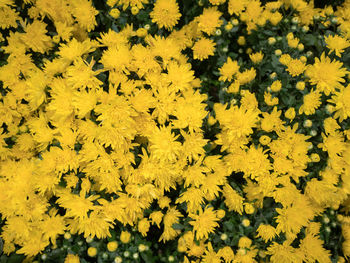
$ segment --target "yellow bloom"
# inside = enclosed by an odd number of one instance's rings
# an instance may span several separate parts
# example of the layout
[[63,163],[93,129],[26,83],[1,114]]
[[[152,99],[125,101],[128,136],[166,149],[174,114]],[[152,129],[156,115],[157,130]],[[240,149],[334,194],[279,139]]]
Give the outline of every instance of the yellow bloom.
[[265,243],[273,239],[276,235],[276,230],[273,226],[264,224],[260,224],[257,230],[257,237],[261,237],[264,241]]
[[340,83],[346,82],[344,78],[347,73],[347,69],[342,67],[343,63],[339,61],[335,60],[333,61],[323,53],[320,58],[315,58],[315,63],[307,68],[305,72],[306,76],[310,78],[309,82],[313,85],[316,85],[317,91],[324,92],[327,97],[330,93],[334,93],[336,89],[342,88]]
[[150,14],[151,19],[152,17],[152,22],[157,23],[158,27],[160,28],[165,27],[166,29],[171,30],[177,23],[181,16],[181,14],[179,11],[179,7],[176,1],[177,0],[157,0],[154,5],[154,7],[151,13]]
[[219,69],[221,77],[220,75],[219,80],[222,81],[231,81],[233,78],[239,71],[240,66],[239,66],[237,61],[231,61],[233,60],[229,57],[228,56],[227,60],[223,66]]
[[120,239],[122,243],[129,243],[130,241],[131,235],[130,233],[126,231],[122,231],[120,235]]
[[341,89],[340,90],[335,92],[335,93],[332,97],[328,102],[335,104],[334,110],[337,112],[334,114],[334,118],[338,118],[340,122],[341,122],[346,119],[350,116],[350,85],[346,86],[348,87],[341,87]]
[[200,207],[198,214],[192,214],[188,215],[195,221],[188,222],[193,226],[193,232],[195,232],[197,240],[198,239],[199,240],[204,238],[208,238],[208,234],[214,232],[215,227],[217,227],[220,225],[216,222],[220,220],[219,219],[216,214],[212,207],[206,207],[203,211]]
[[342,37],[338,35],[333,36],[329,35],[328,37],[325,37],[325,41],[327,46],[330,50],[330,53],[334,52],[337,55],[335,56],[341,57],[341,53],[343,53],[345,49],[346,49],[350,46],[350,42],[347,39]]
[[94,247],[89,247],[87,251],[88,256],[93,257],[95,257],[97,254],[97,249]]
[[287,65],[287,67],[286,71],[288,71],[290,75],[294,77],[298,76],[304,72],[306,68],[306,64],[301,61],[302,60],[296,59],[291,59]]
[[262,60],[264,56],[264,55],[261,51],[259,52],[250,54],[249,56],[251,60],[254,64],[259,64]]
[[285,112],[284,116],[285,114],[285,117],[291,120],[293,120],[295,118],[296,112],[295,114],[295,110],[294,108],[290,108]]
[[150,222],[146,219],[148,218],[144,218],[138,222],[138,230],[142,235],[144,237],[146,236],[148,231],[150,227]]
[[198,26],[199,30],[208,34],[209,35],[213,35],[215,32],[216,28],[220,26],[223,22],[220,18],[222,14],[219,10],[218,12],[216,5],[215,7],[211,7],[207,8],[204,9],[202,14],[198,17]]
[[117,247],[118,249],[118,245],[117,241],[112,241],[107,243],[107,247],[108,251],[112,252],[116,251]]
[[79,256],[77,255],[72,254],[68,254],[65,259],[64,263],[79,263],[80,261]]
[[282,87],[281,81],[279,80],[274,81],[271,85],[271,91],[276,92],[280,91]]
[[316,110],[321,104],[321,93],[317,92],[319,91],[312,90],[311,92],[303,96],[303,104],[299,109],[299,114],[301,114],[305,113],[306,115],[310,115],[314,114]]
[[198,59],[201,61],[208,58],[210,56],[214,55],[215,48],[216,44],[212,39],[209,39],[204,37],[195,42],[194,46],[192,47],[193,53],[193,57],[194,59]]
[[239,195],[230,185],[226,184],[223,189],[223,194],[225,198],[224,204],[228,207],[229,211],[234,211],[242,215],[243,209],[243,202],[244,198]]
[[181,142],[176,141],[179,135],[174,135],[171,130],[170,126],[164,127],[164,126],[159,128],[155,128],[149,138],[150,144],[151,156],[157,160],[164,162],[168,161],[172,162],[176,161],[176,160],[180,153],[181,149]]

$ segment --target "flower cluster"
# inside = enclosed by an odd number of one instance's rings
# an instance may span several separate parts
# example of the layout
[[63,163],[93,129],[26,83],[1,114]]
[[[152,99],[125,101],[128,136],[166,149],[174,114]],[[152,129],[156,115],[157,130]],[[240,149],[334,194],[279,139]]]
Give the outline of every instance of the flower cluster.
[[0,114],[0,237],[4,242],[2,260],[12,260],[66,262],[162,262],[206,263],[287,262],[344,262],[350,255],[350,78],[350,0],[346,0],[339,6],[315,8],[312,0],[278,0],[264,4],[258,0],[201,0],[197,2],[180,0],[63,0],[57,1],[35,0],[15,1],[5,0],[0,2]]

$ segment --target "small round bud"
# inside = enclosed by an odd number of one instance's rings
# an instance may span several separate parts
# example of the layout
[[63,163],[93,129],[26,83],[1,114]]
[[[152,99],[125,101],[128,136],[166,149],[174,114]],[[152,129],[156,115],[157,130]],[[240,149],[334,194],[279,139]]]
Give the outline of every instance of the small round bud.
[[311,136],[316,136],[317,135],[317,131],[315,130],[311,130],[310,133]]
[[47,255],[46,254],[42,254],[41,257],[42,260],[46,260],[47,259]]
[[102,254],[102,258],[106,260],[108,258],[108,254],[105,252]]
[[309,27],[307,26],[303,26],[302,28],[302,32],[305,33],[307,33],[309,31]]
[[76,243],[80,246],[82,246],[83,242],[83,240],[82,242],[81,240]]
[[334,16],[331,20],[331,21],[333,24],[337,24],[338,23],[338,19],[335,17]]
[[113,9],[108,13],[115,19],[119,18],[120,14],[120,13],[119,9],[115,8]]
[[219,211],[218,209],[216,213],[218,218],[221,219],[226,216],[225,215],[225,213],[226,215],[225,210],[221,209],[219,209]]
[[308,119],[304,121],[303,125],[305,128],[309,128],[312,127],[312,123],[313,124],[311,120]]
[[227,51],[228,53],[228,47],[226,46],[227,47],[223,47],[222,51],[226,53]]
[[233,26],[237,26],[239,24],[239,20],[235,19],[231,20],[231,22]]
[[248,219],[244,219],[242,220],[242,224],[245,228],[246,227],[250,226],[250,220]]
[[243,36],[239,36],[237,40],[237,43],[241,46],[245,45],[246,43],[245,37]]
[[271,138],[270,137],[266,135],[262,135],[259,139],[260,144],[265,145],[269,144],[271,142]]
[[114,263],[122,263],[123,260],[122,259],[120,256],[117,256],[116,258],[115,256]]
[[330,220],[326,215],[324,218],[323,216],[323,221],[326,225],[327,224],[331,221]]
[[303,51],[304,49],[304,45],[301,43],[299,43],[297,47],[299,51]]
[[299,18],[297,17],[293,17],[292,20],[293,25],[294,24],[298,24],[299,22]]
[[151,29],[150,28],[150,26],[151,25],[148,24],[144,25],[144,28],[147,30]]
[[281,36],[277,36],[276,39],[277,41],[281,41],[283,38]]
[[268,40],[268,44],[271,45],[275,44],[276,43],[276,39],[273,37],[269,37]]
[[313,54],[313,52],[311,51],[307,51],[306,54],[307,57],[311,57]]
[[282,55],[282,51],[280,49],[276,49],[278,50],[274,50],[276,51],[274,52],[276,56],[281,56]]
[[294,25],[292,25],[291,28],[292,31],[294,31],[298,28]]
[[128,251],[124,251],[123,255],[125,256],[123,257],[129,257],[130,256],[130,252]]
[[175,259],[174,256],[170,255],[168,258],[169,263],[170,262],[174,262]]
[[140,244],[138,247],[138,249],[140,252],[144,252],[146,250],[146,246],[144,244]]
[[329,227],[325,227],[325,231],[328,233],[332,232],[331,231],[331,228]]
[[116,241],[112,241],[107,243],[107,247],[108,251],[113,252],[117,250],[118,246],[118,242]]
[[271,80],[272,78],[272,80],[276,78],[277,77],[277,73],[275,72],[271,73],[269,76]]
[[223,233],[224,234],[221,234],[220,238],[222,238],[220,239],[224,241],[227,240],[228,237],[227,234]]
[[232,23],[229,23],[225,25],[225,29],[226,31],[230,31],[233,27]]
[[87,251],[88,256],[91,257],[95,257],[97,254],[97,248],[93,247],[89,247]]
[[71,234],[69,232],[65,232],[64,237],[64,238],[68,240],[69,239],[71,238]]
[[86,238],[86,242],[89,243],[91,243],[93,240],[94,239],[90,236]]
[[134,5],[131,9],[131,13],[134,15],[138,14],[139,12],[139,8],[135,6]]
[[220,29],[217,29],[215,32],[216,36],[220,36],[222,33]]
[[139,258],[139,254],[138,253],[134,253],[133,256],[134,259],[138,259]]
[[296,83],[296,88],[301,91],[305,89],[305,82],[304,81],[300,81]]

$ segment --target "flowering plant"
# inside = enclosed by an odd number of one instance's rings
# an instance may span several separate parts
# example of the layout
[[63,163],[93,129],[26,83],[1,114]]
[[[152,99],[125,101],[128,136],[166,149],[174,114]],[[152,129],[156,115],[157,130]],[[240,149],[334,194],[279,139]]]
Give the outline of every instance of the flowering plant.
[[0,4],[0,154],[0,212],[1,262],[223,262],[344,262],[350,255],[350,122],[350,71],[350,0],[323,8],[316,8],[311,0],[282,0],[264,3],[257,0],[124,0],[90,1],[2,0]]

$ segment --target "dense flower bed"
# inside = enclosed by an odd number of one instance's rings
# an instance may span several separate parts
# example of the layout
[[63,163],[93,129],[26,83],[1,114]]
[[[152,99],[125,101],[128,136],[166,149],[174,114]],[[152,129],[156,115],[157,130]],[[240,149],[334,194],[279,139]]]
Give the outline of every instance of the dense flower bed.
[[350,0],[321,9],[315,8],[312,1],[286,0],[263,3],[257,0],[155,0],[109,0],[105,1],[73,0],[1,0],[0,5],[0,214],[0,247],[3,253],[0,262],[155,262],[243,262],[321,262],[344,262],[350,254],[350,94]]

